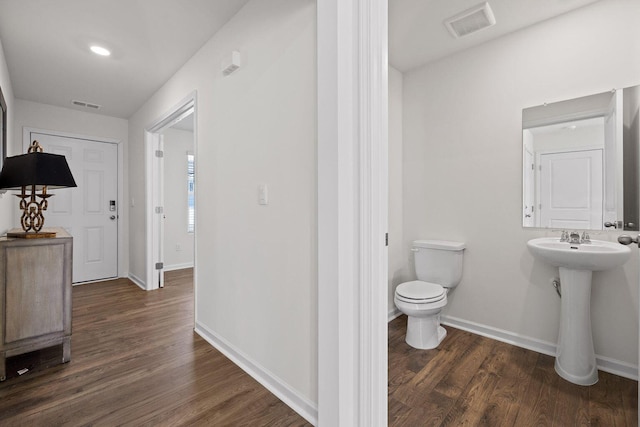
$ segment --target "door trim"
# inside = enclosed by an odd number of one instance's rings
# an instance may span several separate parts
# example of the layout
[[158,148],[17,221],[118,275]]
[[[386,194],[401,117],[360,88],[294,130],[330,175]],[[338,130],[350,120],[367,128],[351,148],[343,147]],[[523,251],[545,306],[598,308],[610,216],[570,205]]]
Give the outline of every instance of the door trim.
[[[117,194],[118,212],[117,253],[117,271],[118,277],[126,277],[128,274],[127,268],[128,264],[128,242],[124,237],[129,228],[128,214],[128,210],[124,208],[124,196],[125,192],[124,183],[124,145],[121,140],[112,138],[87,135],[30,127],[23,127],[23,150],[26,152],[31,142],[31,133],[40,133],[60,137],[85,140],[93,141],[101,143],[107,143],[116,144],[117,148]],[[81,282],[84,284],[89,282]]]
[[325,0],[317,2],[318,126],[318,409],[318,424],[322,426],[361,426],[374,427],[387,425],[387,301],[388,297],[387,268],[388,258],[384,235],[387,230],[388,141],[387,124],[388,93],[387,0]]

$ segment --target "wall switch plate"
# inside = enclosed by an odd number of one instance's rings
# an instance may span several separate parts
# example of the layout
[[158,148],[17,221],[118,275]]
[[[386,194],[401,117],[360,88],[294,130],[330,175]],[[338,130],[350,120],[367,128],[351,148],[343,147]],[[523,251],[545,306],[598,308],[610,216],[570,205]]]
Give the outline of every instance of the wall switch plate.
[[259,205],[268,205],[268,188],[267,184],[259,184],[258,187],[258,201]]

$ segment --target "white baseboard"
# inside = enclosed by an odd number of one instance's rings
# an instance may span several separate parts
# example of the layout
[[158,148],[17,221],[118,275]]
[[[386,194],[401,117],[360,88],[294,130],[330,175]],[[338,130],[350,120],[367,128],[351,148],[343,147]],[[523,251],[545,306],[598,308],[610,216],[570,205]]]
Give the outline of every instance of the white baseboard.
[[396,318],[402,315],[402,311],[401,313],[397,308],[393,308],[395,309],[389,310],[388,315],[388,322],[390,322]]
[[623,377],[638,381],[639,377],[638,372],[638,366],[606,357],[602,356],[596,355],[596,358],[598,369],[610,373]]
[[185,263],[177,264],[167,265],[163,267],[163,269],[166,273],[166,271],[171,271],[189,268],[193,268],[194,267],[194,263],[192,262],[189,262]]
[[[508,331],[445,315],[441,315],[441,324],[447,325],[479,335],[496,340],[551,356],[555,357],[556,353],[556,344],[521,335]],[[637,381],[638,379],[638,366],[617,360],[602,356],[596,355],[597,369]]]
[[300,394],[281,379],[250,359],[223,338],[218,335],[200,323],[196,322],[195,332],[223,354],[277,397],[309,422],[315,426],[317,425],[318,411],[316,405]]
[[144,281],[139,278],[135,275],[131,273],[129,273],[128,278],[130,280],[135,284],[142,289],[146,291],[147,289],[145,284]]

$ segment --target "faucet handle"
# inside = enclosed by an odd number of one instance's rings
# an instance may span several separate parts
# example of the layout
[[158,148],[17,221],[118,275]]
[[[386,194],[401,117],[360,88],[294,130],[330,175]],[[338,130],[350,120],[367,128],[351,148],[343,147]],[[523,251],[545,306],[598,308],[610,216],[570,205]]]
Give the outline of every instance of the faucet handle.
[[560,238],[560,242],[567,242],[569,239],[568,232],[566,230],[562,230],[561,236]]
[[589,234],[585,231],[583,231],[581,238],[581,243],[591,243]]

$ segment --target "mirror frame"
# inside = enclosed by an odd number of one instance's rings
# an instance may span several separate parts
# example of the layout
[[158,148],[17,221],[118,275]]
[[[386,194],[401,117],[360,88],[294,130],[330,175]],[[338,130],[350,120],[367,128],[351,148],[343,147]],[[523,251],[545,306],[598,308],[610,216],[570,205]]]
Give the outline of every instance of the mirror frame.
[[1,125],[0,140],[0,171],[7,156],[7,105],[0,87],[0,98],[1,116],[1,120],[0,127]]

